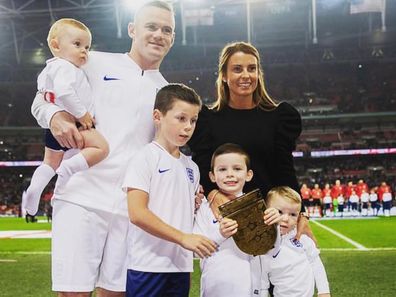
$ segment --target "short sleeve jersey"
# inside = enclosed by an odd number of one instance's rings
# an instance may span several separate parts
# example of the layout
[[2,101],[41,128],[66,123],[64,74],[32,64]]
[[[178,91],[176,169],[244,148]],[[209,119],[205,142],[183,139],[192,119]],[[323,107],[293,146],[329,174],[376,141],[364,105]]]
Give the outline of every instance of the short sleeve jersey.
[[[152,142],[146,146],[132,158],[128,166],[123,185],[124,190],[131,188],[138,189],[147,193],[149,197],[148,208],[164,222],[183,232],[192,233],[193,227],[195,193],[199,185],[199,171],[197,165],[188,157],[181,153],[179,158],[175,158],[156,142]],[[135,225],[131,224],[128,241],[129,247],[128,268],[139,271],[148,272],[193,272],[193,253],[174,243],[161,239],[150,234]]]

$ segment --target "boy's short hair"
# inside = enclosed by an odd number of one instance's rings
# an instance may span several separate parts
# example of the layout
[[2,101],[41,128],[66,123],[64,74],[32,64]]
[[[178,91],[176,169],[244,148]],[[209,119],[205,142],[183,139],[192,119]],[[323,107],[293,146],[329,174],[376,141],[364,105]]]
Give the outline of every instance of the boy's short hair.
[[138,16],[141,12],[141,10],[147,7],[155,7],[167,10],[173,14],[174,14],[174,10],[172,5],[170,2],[166,1],[156,0],[152,0],[154,1],[149,1],[145,3],[138,8],[134,14],[134,21],[136,20]]
[[240,146],[236,144],[232,143],[227,143],[220,145],[214,152],[212,156],[211,163],[211,169],[212,173],[214,170],[214,166],[215,160],[218,156],[231,153],[234,153],[242,155],[244,157],[247,168],[247,170],[251,170],[250,162],[250,158],[247,152]]
[[66,26],[69,26],[77,28],[87,32],[90,36],[92,40],[92,36],[91,32],[87,26],[81,22],[72,18],[62,18],[53,23],[49,31],[47,38],[47,42],[50,49],[51,49],[50,43],[52,39],[53,39],[59,36],[59,32]]
[[154,105],[154,109],[158,110],[164,115],[172,108],[175,101],[181,101],[195,105],[201,108],[202,104],[200,97],[193,89],[183,84],[168,84],[159,90],[156,96]]
[[280,187],[275,187],[271,189],[268,193],[266,197],[266,200],[267,204],[271,204],[270,203],[273,199],[277,199],[282,198],[289,201],[290,202],[298,204],[301,206],[302,200],[300,194],[294,190],[289,187],[285,186],[278,186]]

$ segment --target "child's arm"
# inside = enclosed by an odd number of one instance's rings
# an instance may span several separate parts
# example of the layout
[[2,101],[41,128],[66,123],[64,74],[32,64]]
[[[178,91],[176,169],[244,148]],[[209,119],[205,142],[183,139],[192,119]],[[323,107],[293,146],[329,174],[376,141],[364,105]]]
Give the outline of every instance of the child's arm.
[[31,112],[33,116],[34,116],[38,123],[42,128],[49,129],[51,120],[54,115],[62,110],[61,108],[53,104],[48,102],[44,99],[44,95],[42,92],[38,91],[33,101],[31,108]]
[[305,251],[313,271],[315,282],[316,287],[318,292],[318,296],[325,297],[330,297],[330,292],[329,285],[325,269],[319,255],[320,251],[316,247],[314,241],[307,236],[301,236],[301,240],[303,243]]
[[90,129],[92,128],[94,124],[94,120],[90,113],[88,112],[86,112],[83,117],[81,117],[77,119],[78,121],[81,125],[84,130]]
[[269,208],[265,210],[264,215],[264,220],[265,224],[270,225],[277,223],[281,221],[282,217],[278,209],[274,208]]
[[145,231],[156,237],[178,244],[184,248],[194,252],[201,258],[207,257],[216,251],[216,243],[201,235],[184,233],[164,222],[148,208],[148,203],[149,199],[148,194],[144,191],[136,189],[132,189],[128,188],[128,211],[131,222]]
[[213,215],[211,210],[206,200],[200,206],[195,215],[194,221],[193,232],[195,234],[200,234],[207,237],[217,243],[217,245],[221,245],[226,239],[220,232],[220,228],[218,226],[219,222],[213,220]]
[[251,266],[252,288],[252,296],[263,297],[267,297],[269,296],[269,292],[268,290],[270,286],[269,277],[268,270],[267,272],[268,263],[269,262],[265,263],[265,256],[254,256],[250,262]]
[[236,220],[234,220],[227,218],[220,218],[220,231],[221,235],[225,238],[228,238],[235,234],[238,230],[238,225]]
[[[78,79],[78,71],[82,71],[77,68],[70,63],[66,61],[59,61],[59,65],[57,65],[57,68],[53,78],[53,84],[54,90],[52,90],[55,94],[55,104],[59,103],[65,110],[71,114],[81,123],[84,128],[92,127],[92,116],[88,119],[86,115],[88,111],[82,100],[88,98],[79,98],[76,91],[77,87]],[[85,82],[88,84],[88,81]]]
[[330,297],[330,292],[329,285],[325,269],[323,264],[319,256],[319,255],[311,262],[311,266],[313,270],[315,281],[316,287],[318,291],[318,296],[323,297]]

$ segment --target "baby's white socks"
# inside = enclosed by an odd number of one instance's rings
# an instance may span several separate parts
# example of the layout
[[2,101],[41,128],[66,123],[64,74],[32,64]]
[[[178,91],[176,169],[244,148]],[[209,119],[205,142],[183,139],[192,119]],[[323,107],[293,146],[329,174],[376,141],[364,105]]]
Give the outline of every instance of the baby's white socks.
[[55,174],[56,174],[52,167],[48,165],[43,163],[36,169],[31,179],[30,187],[26,191],[26,206],[25,208],[28,214],[33,215],[37,213],[41,195],[44,189]]
[[86,160],[82,154],[83,153],[78,153],[69,159],[62,161],[61,165],[59,167],[56,171],[58,175],[54,193],[57,195],[63,193],[64,188],[67,183],[72,175],[80,171],[85,170],[89,168],[89,166]]

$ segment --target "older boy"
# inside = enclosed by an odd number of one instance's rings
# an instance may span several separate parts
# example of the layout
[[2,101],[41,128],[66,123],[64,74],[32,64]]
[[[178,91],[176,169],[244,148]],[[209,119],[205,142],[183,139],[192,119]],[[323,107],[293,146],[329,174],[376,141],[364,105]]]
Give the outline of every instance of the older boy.
[[127,297],[138,296],[189,296],[190,273],[193,269],[193,251],[202,258],[209,256],[216,250],[216,244],[204,236],[192,234],[194,214],[194,197],[199,185],[199,171],[197,165],[188,157],[181,153],[179,148],[185,145],[192,135],[194,130],[201,104],[199,97],[192,89],[180,84],[173,84],[163,87],[157,94],[154,108],[153,117],[156,128],[156,133],[154,141],[147,145],[133,157],[129,165],[123,185],[123,189],[128,192],[128,206],[129,216],[132,223],[129,234],[129,255],[127,281]]

